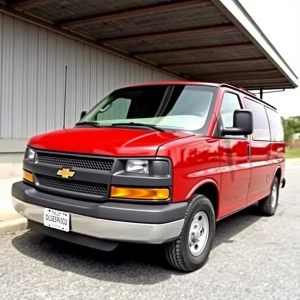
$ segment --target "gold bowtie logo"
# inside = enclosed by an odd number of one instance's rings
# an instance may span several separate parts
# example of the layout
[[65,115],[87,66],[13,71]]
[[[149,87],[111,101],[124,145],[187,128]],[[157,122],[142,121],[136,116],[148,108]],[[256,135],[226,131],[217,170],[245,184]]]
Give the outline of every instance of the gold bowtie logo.
[[67,178],[65,179],[71,178],[73,177],[75,173],[74,171],[70,171],[70,169],[66,169],[65,168],[58,170],[57,175],[62,177],[63,178]]

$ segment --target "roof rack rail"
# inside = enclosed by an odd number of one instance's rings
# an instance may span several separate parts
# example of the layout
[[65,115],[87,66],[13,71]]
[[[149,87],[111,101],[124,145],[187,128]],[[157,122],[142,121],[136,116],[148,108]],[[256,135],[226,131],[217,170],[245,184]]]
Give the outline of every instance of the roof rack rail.
[[257,95],[253,93],[246,89],[242,87],[241,87],[238,89],[245,91],[245,92],[250,94],[257,98],[259,97],[255,96]]

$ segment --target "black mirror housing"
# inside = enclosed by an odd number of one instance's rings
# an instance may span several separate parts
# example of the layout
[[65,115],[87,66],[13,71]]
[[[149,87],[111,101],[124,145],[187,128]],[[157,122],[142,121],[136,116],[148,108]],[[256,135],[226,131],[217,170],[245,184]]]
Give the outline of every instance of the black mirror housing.
[[80,121],[87,113],[87,111],[82,111],[80,115]]
[[228,135],[251,135],[253,132],[253,116],[251,110],[239,109],[234,111],[233,123],[233,127],[231,128],[223,128],[221,131],[223,136]]

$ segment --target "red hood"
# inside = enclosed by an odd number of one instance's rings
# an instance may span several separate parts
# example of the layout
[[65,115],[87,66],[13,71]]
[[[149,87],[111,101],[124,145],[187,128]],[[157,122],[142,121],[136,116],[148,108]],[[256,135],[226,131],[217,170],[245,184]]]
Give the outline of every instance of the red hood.
[[43,150],[51,150],[55,151],[79,153],[115,156],[154,156],[159,146],[170,141],[190,136],[183,133],[142,130],[119,128],[69,128],[71,129],[53,131],[49,133],[37,135],[31,138],[29,142],[29,146]]

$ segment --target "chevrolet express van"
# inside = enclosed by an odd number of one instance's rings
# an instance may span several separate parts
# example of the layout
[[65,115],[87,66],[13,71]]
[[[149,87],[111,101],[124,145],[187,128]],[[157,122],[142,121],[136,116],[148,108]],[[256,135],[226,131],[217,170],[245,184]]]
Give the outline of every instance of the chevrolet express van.
[[277,210],[279,190],[285,185],[285,144],[281,120],[275,108],[261,100],[251,93],[225,84],[174,82],[168,82],[126,87],[113,91],[88,112],[82,112],[80,121],[73,127],[34,136],[29,140],[23,163],[24,175],[22,181],[12,185],[12,199],[15,210],[27,219],[29,228],[59,239],[111,252],[122,242],[157,244],[164,244],[166,257],[171,266],[185,272],[193,271],[203,266],[207,260],[213,244],[216,222],[255,203],[260,213],[266,216],[273,216]]

